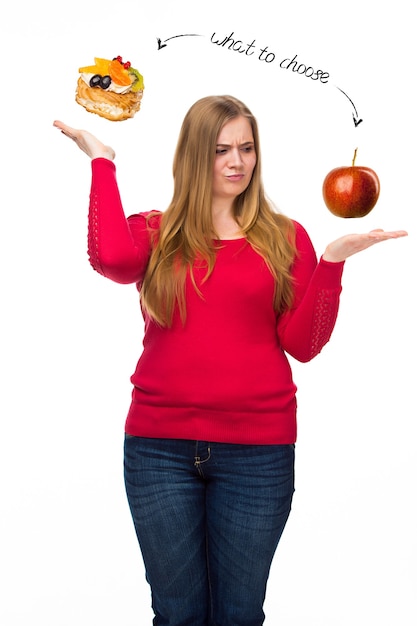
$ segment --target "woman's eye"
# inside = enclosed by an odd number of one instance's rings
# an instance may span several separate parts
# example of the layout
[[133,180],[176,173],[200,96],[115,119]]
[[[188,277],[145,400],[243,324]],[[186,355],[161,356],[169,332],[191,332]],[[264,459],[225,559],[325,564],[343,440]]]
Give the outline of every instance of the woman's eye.
[[[247,146],[243,146],[239,149],[244,153],[249,153],[253,152],[255,148],[254,147],[253,145],[249,145]],[[216,154],[225,154],[228,152],[228,148],[226,147],[222,148],[218,147],[220,148],[216,148]]]

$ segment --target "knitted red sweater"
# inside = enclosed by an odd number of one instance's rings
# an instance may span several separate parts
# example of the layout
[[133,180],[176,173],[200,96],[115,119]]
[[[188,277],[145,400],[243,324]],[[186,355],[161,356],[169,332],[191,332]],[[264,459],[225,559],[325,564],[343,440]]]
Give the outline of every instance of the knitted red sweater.
[[[343,263],[318,262],[311,242],[304,228],[295,222],[298,254],[292,271],[295,282],[295,299],[293,308],[278,318],[273,309],[274,281],[264,261],[244,239],[222,241],[213,272],[206,282],[199,284],[203,297],[197,294],[189,280],[186,286],[187,318],[184,327],[175,313],[172,328],[161,328],[145,315],[143,350],[132,378],[133,388],[132,403],[126,420],[126,432],[137,436],[161,438],[181,438],[204,441],[255,444],[293,443],[296,438],[296,390],[286,352],[299,361],[307,362],[317,355],[330,338],[338,312]],[[146,224],[146,213],[125,217],[118,189],[114,162],[95,158],[92,162],[92,178],[89,219],[89,256],[92,267],[105,277],[120,283],[141,283],[150,254],[150,236]],[[202,277],[201,270],[195,268],[197,282]],[[156,216],[151,226],[157,228],[160,216]]]

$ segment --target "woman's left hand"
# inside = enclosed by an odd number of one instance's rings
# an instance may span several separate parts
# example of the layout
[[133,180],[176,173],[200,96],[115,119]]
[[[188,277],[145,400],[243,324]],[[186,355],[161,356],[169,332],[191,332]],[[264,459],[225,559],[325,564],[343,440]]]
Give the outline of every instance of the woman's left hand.
[[343,261],[347,258],[380,242],[390,239],[395,239],[409,235],[406,231],[402,230],[392,231],[385,231],[381,229],[376,229],[367,233],[361,234],[351,234],[343,236],[331,243],[327,246],[323,255],[323,259],[330,262],[339,262]]

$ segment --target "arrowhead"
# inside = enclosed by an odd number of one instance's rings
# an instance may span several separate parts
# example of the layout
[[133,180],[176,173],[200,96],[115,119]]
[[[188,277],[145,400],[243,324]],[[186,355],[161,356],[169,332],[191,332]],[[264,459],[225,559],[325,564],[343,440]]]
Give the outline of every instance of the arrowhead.
[[356,128],[363,120],[361,119],[358,120],[353,114],[353,120]]
[[162,43],[160,38],[157,38],[158,47],[158,51],[159,50],[167,46],[167,44]]

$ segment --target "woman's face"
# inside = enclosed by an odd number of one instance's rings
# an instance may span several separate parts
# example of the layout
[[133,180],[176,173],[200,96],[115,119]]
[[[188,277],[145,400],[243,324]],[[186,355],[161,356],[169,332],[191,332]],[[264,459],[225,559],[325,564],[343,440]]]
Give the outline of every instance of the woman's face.
[[214,162],[213,179],[213,203],[226,202],[232,204],[233,200],[247,188],[250,182],[257,158],[252,130],[250,123],[245,117],[239,116],[226,123],[222,128],[217,139],[216,154]]

